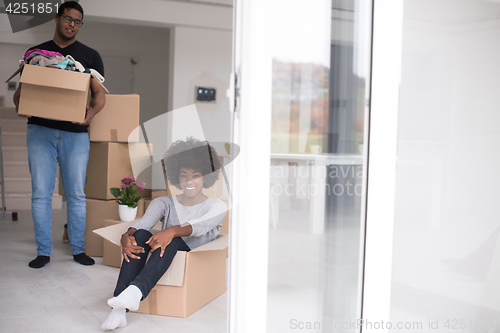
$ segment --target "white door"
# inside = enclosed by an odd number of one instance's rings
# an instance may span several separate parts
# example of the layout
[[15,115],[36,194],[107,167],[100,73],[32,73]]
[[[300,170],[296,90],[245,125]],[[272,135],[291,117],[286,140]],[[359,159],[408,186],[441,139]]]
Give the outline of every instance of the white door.
[[375,0],[372,96],[368,182],[366,264],[363,317],[370,321],[365,323],[363,332],[498,332],[500,328],[500,289],[498,284],[500,268],[500,233],[498,208],[500,177],[498,171],[500,136],[498,129],[498,92],[500,88],[498,59],[500,51],[497,41],[500,35],[500,3],[496,1],[460,1],[432,0],[379,1]]

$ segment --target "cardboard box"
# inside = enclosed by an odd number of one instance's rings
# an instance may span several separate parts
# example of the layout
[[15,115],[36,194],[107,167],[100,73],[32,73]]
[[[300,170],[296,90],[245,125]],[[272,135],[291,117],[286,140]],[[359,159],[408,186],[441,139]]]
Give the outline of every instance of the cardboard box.
[[[121,246],[115,244],[106,239],[104,239],[96,234],[95,235],[103,240],[103,264],[108,266],[120,268],[123,258],[121,251]],[[103,227],[106,227],[121,223],[121,221],[115,220],[104,220]]]
[[[155,314],[185,318],[226,291],[226,251],[228,240],[228,235],[219,235],[217,239],[213,241],[188,252],[178,251],[167,271],[150,293],[146,299],[142,301],[139,308],[136,312],[151,314]],[[120,237],[135,221],[120,223],[93,231],[118,246],[120,245]],[[154,233],[160,230],[160,226],[156,225],[150,232]]]
[[228,200],[220,199],[228,206],[228,210],[227,213],[222,222],[222,226],[220,230],[220,233],[223,234],[229,234],[229,212],[230,214],[229,206],[229,202]]
[[101,228],[104,226],[104,220],[111,219],[119,220],[118,209],[118,204],[114,200],[110,201],[87,199],[87,222],[85,234],[85,251],[88,256],[103,256],[103,243],[102,238],[95,234],[93,230]]
[[[153,288],[147,298],[142,301],[138,310],[134,312],[149,314],[161,315],[186,318],[187,317],[225,292],[226,288],[226,251],[217,247],[202,249],[200,247],[185,254],[185,270],[182,275],[183,282],[182,286],[166,285],[159,283]],[[213,245],[218,239],[205,245]],[[219,239],[227,238],[227,236],[223,235]]]
[[[115,199],[110,192],[110,187],[121,187],[121,179],[134,176],[130,159],[131,154],[136,162],[142,160],[146,163],[150,161],[149,150],[145,143],[133,143],[129,144],[121,143],[99,142],[90,142],[89,160],[87,168],[85,191],[87,198],[105,200]],[[139,177],[138,182],[145,182],[146,184],[151,181],[151,173],[143,172]],[[143,197],[151,197],[151,189],[145,189],[138,192]],[[59,195],[65,195],[62,183],[62,176],[60,172]]]
[[106,103],[104,107],[93,119],[89,126],[89,135],[90,141],[119,142],[139,142],[139,131],[133,131],[139,126],[140,108],[140,98],[138,94],[124,95],[116,95],[108,94],[106,97]]
[[[144,198],[149,198],[149,199],[148,206],[151,200],[151,190],[149,189],[139,190],[139,195],[140,195]],[[64,189],[62,183],[62,176],[60,170],[59,173],[59,177],[58,194],[64,196],[65,194]],[[103,199],[97,199],[100,200],[105,200]],[[143,208],[146,209],[146,208],[147,207]]]
[[10,81],[14,77],[21,71],[20,83],[22,83],[19,105],[19,114],[58,120],[77,122],[84,122],[86,115],[86,106],[89,105],[91,99],[90,80],[90,74],[82,73],[31,65],[22,65],[6,82]]
[[[118,203],[113,200],[103,200],[87,199],[87,222],[85,234],[85,251],[88,256],[103,256],[103,239],[92,231],[104,227],[104,220],[119,220]],[[144,216],[144,199],[141,199],[138,204],[137,218]]]
[[[130,155],[136,160],[143,160],[147,164],[150,160],[149,150],[145,143],[134,143],[128,144],[122,143],[100,142],[90,142],[89,162],[87,169],[87,177],[85,189],[86,197],[98,199],[114,199],[109,189],[113,187],[120,187],[122,178],[133,176],[133,171],[130,159]],[[151,174],[142,173],[137,182],[150,182]],[[150,196],[152,191],[146,189],[138,192],[142,196]]]
[[153,191],[152,191],[151,195],[152,199],[159,198],[157,197],[167,196],[167,191],[165,190],[155,190]]
[[[228,209],[227,213],[222,222],[222,226],[220,230],[220,234],[224,234],[229,235],[229,227],[230,221],[229,217],[230,211],[229,201],[224,199],[220,199],[227,205]],[[229,254],[229,250],[227,247],[225,253],[226,258],[227,258]]]

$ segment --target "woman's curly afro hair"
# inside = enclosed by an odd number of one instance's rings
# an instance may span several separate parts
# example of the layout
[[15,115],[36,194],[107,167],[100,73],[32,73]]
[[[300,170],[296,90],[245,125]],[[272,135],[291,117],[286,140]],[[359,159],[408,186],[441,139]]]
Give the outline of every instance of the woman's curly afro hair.
[[203,188],[210,188],[218,180],[221,166],[216,150],[207,142],[198,140],[193,137],[189,137],[186,141],[179,140],[173,143],[167,151],[165,157],[167,177],[170,183],[180,189],[179,181],[180,169],[184,167],[198,171],[203,175]]

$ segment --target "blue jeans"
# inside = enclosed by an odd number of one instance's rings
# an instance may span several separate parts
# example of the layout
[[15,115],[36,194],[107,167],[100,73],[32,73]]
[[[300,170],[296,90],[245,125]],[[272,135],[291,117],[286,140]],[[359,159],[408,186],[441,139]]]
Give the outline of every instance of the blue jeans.
[[157,248],[147,261],[147,256],[151,249],[149,245],[145,243],[152,235],[149,231],[142,229],[138,229],[133,235],[137,243],[137,245],[144,248],[145,252],[140,254],[135,254],[141,259],[130,259],[130,262],[123,260],[114,294],[115,298],[118,295],[131,284],[137,286],[141,291],[143,296],[141,300],[145,299],[161,277],[165,274],[178,250],[179,251],[190,251],[189,246],[184,242],[182,238],[178,237],[173,238],[171,242],[166,248],[163,257],[160,257],[161,248]]
[[67,212],[68,234],[72,254],[79,254],[85,251],[84,245],[86,222],[86,198],[84,190],[89,152],[89,140],[88,133],[74,133],[32,124],[28,124],[27,137],[28,159],[32,185],[32,214],[38,255],[50,256],[52,247],[52,209],[51,205],[55,184],[56,161],[59,163],[63,181],[63,186],[67,200]]

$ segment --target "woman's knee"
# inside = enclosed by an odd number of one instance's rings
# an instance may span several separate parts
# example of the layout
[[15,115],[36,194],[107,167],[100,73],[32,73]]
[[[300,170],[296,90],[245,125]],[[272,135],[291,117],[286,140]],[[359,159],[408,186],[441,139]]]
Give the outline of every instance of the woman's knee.
[[149,240],[152,235],[151,232],[148,231],[143,229],[138,229],[133,235],[136,241],[139,246],[144,246],[140,244],[145,244],[145,242]]

